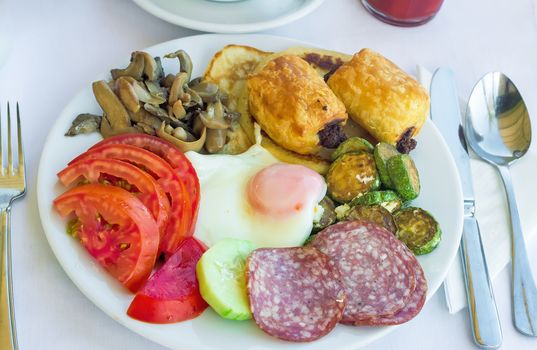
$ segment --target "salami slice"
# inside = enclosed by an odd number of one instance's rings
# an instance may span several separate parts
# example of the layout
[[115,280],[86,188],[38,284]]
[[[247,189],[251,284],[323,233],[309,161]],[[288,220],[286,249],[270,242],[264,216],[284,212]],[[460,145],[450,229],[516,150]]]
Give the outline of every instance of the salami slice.
[[421,310],[425,302],[428,286],[423,271],[420,265],[416,264],[416,280],[417,284],[415,289],[412,294],[410,299],[407,303],[404,308],[400,310],[392,316],[384,316],[376,318],[372,318],[368,320],[360,321],[360,325],[375,326],[398,325],[409,321],[417,315]]
[[248,291],[250,306],[256,324],[264,331],[273,336],[287,341],[302,342],[313,341],[329,333],[341,319],[345,304],[346,297],[337,270],[331,262],[329,257],[312,247],[297,247],[295,248],[269,248],[257,249],[250,254],[247,260]]
[[409,302],[416,284],[415,267],[410,259],[404,254],[406,248],[389,231],[375,224],[364,221],[349,221],[333,225],[317,234],[310,244],[329,256],[338,268],[348,298],[341,323],[348,324],[362,324],[367,321],[385,316],[393,316]]

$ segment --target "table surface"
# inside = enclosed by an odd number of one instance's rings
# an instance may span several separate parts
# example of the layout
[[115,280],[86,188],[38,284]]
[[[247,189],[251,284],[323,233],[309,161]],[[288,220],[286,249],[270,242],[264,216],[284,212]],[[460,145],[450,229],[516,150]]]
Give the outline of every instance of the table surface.
[[[46,241],[38,216],[36,200],[36,176],[40,153],[49,129],[67,102],[99,73],[111,69],[110,64],[128,57],[131,51],[176,38],[197,34],[197,32],[171,25],[146,13],[129,0],[32,1],[0,0],[0,53],[11,47],[10,53],[0,71],[0,102],[17,101],[21,102],[28,172],[28,194],[14,205],[13,215],[14,285],[20,349],[132,349],[163,349],[157,345],[133,333],[112,320],[86,299],[61,269]],[[358,0],[327,0],[317,11],[294,23],[266,32],[272,34],[308,41],[322,47],[351,52],[367,46],[379,51],[410,72],[417,62],[431,69],[440,66],[449,66],[455,70],[461,96],[469,96],[473,83],[488,71],[502,70],[515,81],[525,97],[531,115],[537,115],[537,28],[537,1],[527,0],[508,1],[498,0],[448,0],[435,19],[426,25],[416,28],[398,28],[381,23],[366,13]],[[369,349],[473,349],[467,310],[449,316],[444,299],[444,293],[441,288],[414,320],[367,347]],[[503,349],[528,349],[537,347],[537,339],[526,337],[516,332],[511,321],[509,268],[505,268],[493,283],[504,333]],[[537,243],[534,239],[528,246],[533,271],[537,273]]]

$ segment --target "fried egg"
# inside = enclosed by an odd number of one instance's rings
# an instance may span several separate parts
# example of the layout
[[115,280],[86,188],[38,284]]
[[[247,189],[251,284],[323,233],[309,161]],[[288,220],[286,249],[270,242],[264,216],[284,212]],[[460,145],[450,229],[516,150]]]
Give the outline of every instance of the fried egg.
[[200,181],[201,195],[199,211],[194,236],[210,247],[223,238],[233,238],[251,241],[257,247],[286,247],[302,245],[311,232],[319,203],[326,193],[326,185],[322,176],[305,166],[282,163],[257,143],[240,155],[205,155],[193,152],[186,153],[197,173]]

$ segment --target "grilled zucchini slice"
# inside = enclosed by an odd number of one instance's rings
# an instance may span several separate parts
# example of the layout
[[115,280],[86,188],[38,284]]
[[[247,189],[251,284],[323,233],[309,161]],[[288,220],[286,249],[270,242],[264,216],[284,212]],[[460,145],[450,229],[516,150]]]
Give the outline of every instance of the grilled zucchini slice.
[[386,164],[388,159],[389,159],[400,154],[395,147],[387,143],[381,142],[376,145],[374,151],[374,155],[376,164],[380,177],[382,183],[386,188],[395,189],[388,173]]
[[404,200],[412,200],[418,197],[420,190],[420,183],[418,171],[411,157],[406,154],[400,154],[393,157],[389,158],[386,164],[389,176],[394,188]]
[[404,243],[414,254],[419,255],[427,254],[434,250],[438,245],[440,243],[442,234],[441,229],[438,223],[431,214],[421,208],[413,207],[410,207],[397,211],[394,215],[395,222],[397,226],[397,230],[396,237]]
[[314,220],[313,227],[313,233],[316,233],[329,226],[336,222],[336,218],[335,205],[333,201],[329,197],[325,196],[318,205],[322,208],[322,213],[318,220]]
[[373,145],[368,141],[362,138],[358,137],[352,137],[341,143],[333,153],[331,157],[333,161],[334,161],[342,155],[351,152],[367,152],[372,153],[374,149]]
[[383,191],[372,191],[364,194],[353,199],[350,203],[351,206],[362,205],[374,205],[378,204],[386,209],[391,213],[401,208],[403,203],[401,199],[396,192],[389,190]]
[[352,208],[346,215],[345,220],[364,220],[369,221],[385,228],[394,234],[397,232],[397,227],[395,223],[394,219],[389,211],[380,205],[357,205]]
[[344,154],[334,161],[330,167],[326,176],[326,180],[330,197],[336,201],[342,203],[348,202],[358,195],[380,188],[380,179],[375,164],[373,154],[365,152],[358,153],[348,153]]

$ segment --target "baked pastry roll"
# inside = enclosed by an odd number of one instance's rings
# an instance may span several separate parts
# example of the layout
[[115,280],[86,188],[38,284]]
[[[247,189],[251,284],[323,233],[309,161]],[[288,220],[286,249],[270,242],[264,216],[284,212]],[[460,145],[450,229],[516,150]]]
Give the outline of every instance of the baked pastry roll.
[[399,151],[407,153],[415,147],[416,141],[411,138],[418,134],[429,113],[429,96],[425,89],[414,79],[383,56],[369,49],[362,49],[359,53],[355,54],[352,59],[341,66],[328,80],[328,85],[343,102],[351,118],[379,141],[386,142],[396,146]]
[[265,133],[277,144],[286,149],[301,154],[315,154],[323,147],[335,148],[345,137],[342,128],[348,118],[345,107],[314,69],[305,60],[293,55],[285,55],[274,58],[261,66],[247,80],[249,111]]

